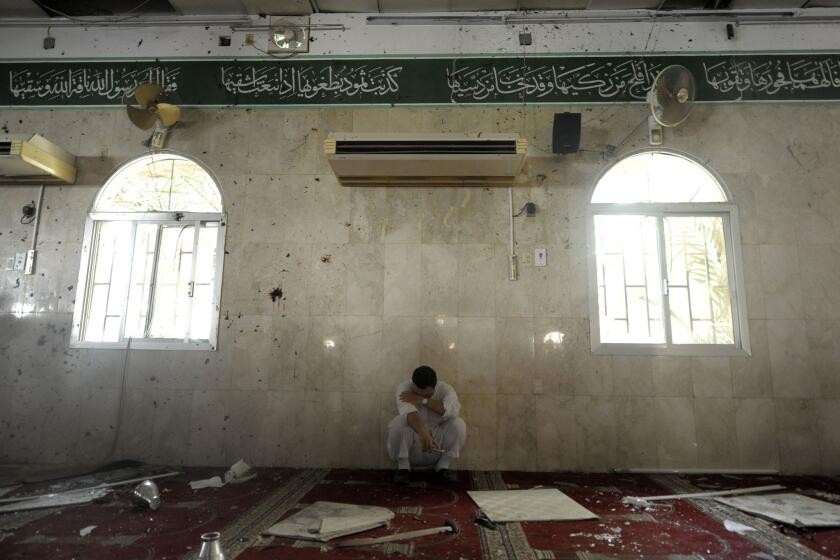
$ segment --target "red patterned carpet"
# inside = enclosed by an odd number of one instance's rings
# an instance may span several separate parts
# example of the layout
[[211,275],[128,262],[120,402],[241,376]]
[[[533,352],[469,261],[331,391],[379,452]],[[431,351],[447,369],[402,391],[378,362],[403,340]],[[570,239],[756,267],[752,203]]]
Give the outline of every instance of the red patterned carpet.
[[[159,480],[164,505],[156,513],[134,508],[128,496],[130,486],[120,488],[97,503],[0,515],[0,559],[136,559],[195,558],[201,533],[219,530],[229,559],[373,559],[403,557],[443,560],[630,559],[746,558],[753,559],[840,558],[840,528],[799,533],[707,500],[675,500],[643,512],[623,505],[620,500],[626,495],[648,495],[722,489],[779,483],[812,496],[840,504],[840,480],[823,477],[769,477],[699,476],[497,472],[461,472],[457,484],[445,485],[422,477],[406,488],[390,484],[390,471],[261,469],[256,480],[217,489],[190,490],[188,481],[223,473],[224,469],[186,468],[184,474]],[[391,527],[369,531],[363,536],[379,536],[394,532],[441,526],[446,519],[455,521],[461,532],[361,548],[336,549],[327,545],[289,539],[261,540],[260,531],[310,503],[321,500],[387,507],[396,513]],[[531,488],[537,486],[559,489],[598,515],[598,520],[574,522],[508,523],[493,531],[473,524],[477,509],[466,493],[470,489]],[[63,481],[57,486],[44,483],[24,485],[2,498],[48,491],[90,486],[104,479],[101,473]],[[758,529],[743,536],[724,529],[723,519],[751,524]],[[80,529],[96,526],[88,536],[79,536]]]

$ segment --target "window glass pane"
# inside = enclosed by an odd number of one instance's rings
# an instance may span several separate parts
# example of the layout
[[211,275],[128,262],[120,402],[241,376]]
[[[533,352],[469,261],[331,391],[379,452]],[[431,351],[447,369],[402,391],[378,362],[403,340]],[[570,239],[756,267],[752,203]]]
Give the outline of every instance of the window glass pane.
[[194,226],[165,225],[160,228],[159,249],[151,309],[152,316],[150,321],[149,336],[155,338],[185,338],[190,302],[188,291],[192,265],[192,255],[194,240]]
[[110,342],[120,341],[119,333],[121,322],[121,317],[116,316],[106,316],[103,334],[103,341]]
[[613,165],[599,181],[592,198],[592,203],[663,203],[686,202],[726,202],[726,196],[717,181],[704,167],[682,156],[665,152],[649,151],[630,156]]
[[192,316],[192,322],[190,335],[192,339],[199,340],[208,340],[210,333],[210,323],[213,309],[212,304],[212,287],[205,285],[195,287]]
[[82,341],[113,342],[121,340],[119,330],[121,324],[127,287],[132,224],[128,222],[97,222],[95,229],[88,297],[86,304]]
[[217,223],[210,223],[202,227],[199,232],[198,250],[196,262],[196,268],[190,337],[194,339],[205,340],[209,338],[211,318],[214,311],[212,299],[213,289],[216,273],[215,269],[217,244],[219,228]]
[[137,338],[145,338],[146,324],[153,279],[159,224],[140,223],[137,227],[132,267],[128,309],[126,321],[126,337]]
[[163,211],[218,212],[222,210],[221,196],[215,181],[201,165],[183,157],[172,154],[152,154],[131,161],[111,177],[101,191],[94,206],[95,211],[104,212],[144,212]]
[[732,311],[732,301],[729,285],[729,274],[725,242],[724,221],[721,216],[667,216],[664,220],[665,237],[672,339],[675,344],[734,344],[734,333]]
[[92,287],[87,305],[88,312],[85,333],[85,340],[99,342],[103,341],[104,326],[106,318],[106,311],[109,288],[108,284],[99,284]]
[[595,215],[596,261],[598,281],[600,340],[605,343],[665,343],[662,321],[663,310],[660,267],[658,253],[657,221],[655,217],[636,215]]

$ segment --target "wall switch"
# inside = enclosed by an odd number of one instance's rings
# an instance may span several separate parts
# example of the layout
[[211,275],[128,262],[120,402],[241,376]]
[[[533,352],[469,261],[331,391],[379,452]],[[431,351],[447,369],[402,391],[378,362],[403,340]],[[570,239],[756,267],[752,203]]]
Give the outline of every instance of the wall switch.
[[547,253],[545,248],[534,248],[534,262],[535,266],[540,267],[545,267],[547,264]]
[[16,253],[14,263],[14,270],[19,272],[23,272],[25,267],[26,257],[26,253],[20,252],[22,253]]

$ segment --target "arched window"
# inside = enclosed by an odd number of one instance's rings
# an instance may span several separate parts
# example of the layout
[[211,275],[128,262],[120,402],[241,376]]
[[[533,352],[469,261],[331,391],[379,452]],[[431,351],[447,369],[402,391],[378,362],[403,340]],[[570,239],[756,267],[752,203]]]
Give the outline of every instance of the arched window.
[[160,152],[140,156],[125,163],[106,181],[96,198],[86,224],[73,326],[72,343],[78,347],[121,348],[130,343],[132,348],[178,349],[183,348],[216,349],[219,301],[224,250],[225,219],[221,192],[215,179],[202,164],[176,153]]
[[589,223],[592,349],[598,353],[635,353],[713,355],[741,354],[749,351],[741,266],[737,212],[722,184],[710,170],[689,157],[675,152],[658,150],[638,152],[623,158],[606,170],[597,183],[591,199]]

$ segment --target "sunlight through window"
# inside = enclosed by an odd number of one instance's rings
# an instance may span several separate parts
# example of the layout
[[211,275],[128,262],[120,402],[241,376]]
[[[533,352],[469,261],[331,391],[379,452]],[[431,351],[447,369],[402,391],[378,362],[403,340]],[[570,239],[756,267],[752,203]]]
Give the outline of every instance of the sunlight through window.
[[730,204],[724,188],[709,170],[686,156],[665,151],[646,151],[623,158],[604,173],[592,195],[591,239],[594,246],[590,266],[592,273],[593,347],[596,351],[713,354],[747,350],[746,329],[739,277],[733,273],[740,253],[731,240],[738,239],[736,208]]
[[123,165],[106,182],[97,197],[87,222],[79,285],[81,295],[74,314],[74,345],[93,347],[123,347],[130,339],[132,347],[215,349],[218,322],[218,306],[224,238],[224,219],[221,193],[215,180],[201,164],[180,155],[169,153],[155,153],[141,156]]

